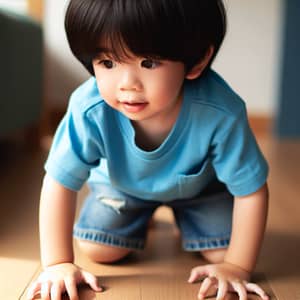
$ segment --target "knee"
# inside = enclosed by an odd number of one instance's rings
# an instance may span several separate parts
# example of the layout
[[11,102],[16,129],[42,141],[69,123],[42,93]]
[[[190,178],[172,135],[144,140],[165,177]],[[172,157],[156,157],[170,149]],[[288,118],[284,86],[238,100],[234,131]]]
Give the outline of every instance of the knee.
[[204,259],[208,261],[208,262],[213,264],[220,263],[224,261],[224,259],[227,249],[225,249],[221,248],[223,249],[219,249],[205,250],[201,251],[200,253]]
[[81,240],[77,240],[77,243],[79,247],[79,249],[93,261],[99,263],[112,263],[120,260],[129,254],[131,251],[127,249],[108,246],[91,242]]

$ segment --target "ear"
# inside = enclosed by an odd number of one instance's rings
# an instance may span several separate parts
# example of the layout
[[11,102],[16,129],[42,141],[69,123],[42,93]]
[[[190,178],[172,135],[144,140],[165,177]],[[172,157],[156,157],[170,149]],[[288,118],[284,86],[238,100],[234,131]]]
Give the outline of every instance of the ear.
[[205,68],[209,62],[214,52],[214,47],[212,46],[210,46],[204,58],[198,63],[186,74],[185,78],[191,80],[195,79],[200,76]]

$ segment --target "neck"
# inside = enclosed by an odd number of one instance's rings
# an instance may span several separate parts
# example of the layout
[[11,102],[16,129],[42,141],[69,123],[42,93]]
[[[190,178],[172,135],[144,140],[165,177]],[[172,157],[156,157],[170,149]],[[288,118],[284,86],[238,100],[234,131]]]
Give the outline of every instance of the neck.
[[179,115],[182,103],[182,98],[177,104],[172,111],[169,111],[164,115],[154,121],[153,119],[138,121],[131,121],[133,126],[135,130],[135,141],[137,146],[144,150],[148,151],[152,151],[159,147],[164,141],[168,136],[175,124]]
[[135,129],[135,141],[137,146],[142,149],[146,151],[152,151],[158,148],[163,142],[167,137],[172,128],[162,128],[165,130],[162,130],[161,126],[156,127],[152,127],[149,131],[147,127],[140,126],[142,125],[138,123],[139,124],[133,124],[133,125]]

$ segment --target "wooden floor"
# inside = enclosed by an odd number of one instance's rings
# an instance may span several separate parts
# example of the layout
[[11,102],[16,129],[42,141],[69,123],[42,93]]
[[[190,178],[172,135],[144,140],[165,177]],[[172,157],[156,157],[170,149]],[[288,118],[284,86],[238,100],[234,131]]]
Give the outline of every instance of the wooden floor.
[[[38,230],[38,203],[39,193],[43,171],[43,163],[46,157],[46,151],[39,151],[33,152],[20,145],[0,143],[0,288],[0,300],[6,300],[25,299],[24,293],[28,285],[40,270],[39,257]],[[186,253],[181,250],[178,233],[173,223],[173,216],[167,208],[163,207],[156,212],[154,225],[150,228],[147,246],[145,251],[134,254],[120,263],[112,265],[100,265],[90,262],[76,250],[76,259],[77,263],[99,276],[99,281],[106,289],[104,293],[95,294],[87,288],[80,288],[81,299],[132,300],[185,300],[196,299],[198,284],[187,284],[187,279],[191,268],[204,262],[196,254]],[[272,299],[285,300],[300,300],[300,156],[300,142],[280,142],[265,136],[260,136],[259,142],[270,164],[270,174],[269,181],[271,198],[269,219],[266,238],[255,274],[255,280],[263,285],[272,296]],[[79,197],[79,206],[87,192],[84,188]],[[234,295],[226,299],[238,299]],[[248,299],[258,299],[251,295]]]

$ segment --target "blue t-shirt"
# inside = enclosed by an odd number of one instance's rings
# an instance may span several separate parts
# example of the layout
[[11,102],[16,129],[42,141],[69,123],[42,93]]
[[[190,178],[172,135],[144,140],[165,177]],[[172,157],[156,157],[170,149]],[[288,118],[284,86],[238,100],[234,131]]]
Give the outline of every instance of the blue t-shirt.
[[52,146],[45,167],[48,174],[62,185],[72,190],[78,191],[86,181],[93,186],[100,182],[110,184],[117,189],[134,197],[146,200],[168,201],[193,197],[200,193],[208,183],[216,179],[225,183],[231,193],[236,196],[247,195],[256,191],[266,182],[268,171],[268,166],[255,140],[248,123],[245,104],[239,97],[218,74],[211,70],[204,76],[184,83],[184,96],[180,113],[169,135],[159,147],[153,151],[144,151],[135,144],[135,132],[130,120],[123,115],[106,104],[100,94],[94,76],[85,82],[72,94],[67,111],[56,132]]

